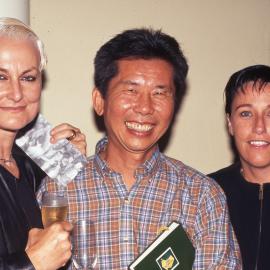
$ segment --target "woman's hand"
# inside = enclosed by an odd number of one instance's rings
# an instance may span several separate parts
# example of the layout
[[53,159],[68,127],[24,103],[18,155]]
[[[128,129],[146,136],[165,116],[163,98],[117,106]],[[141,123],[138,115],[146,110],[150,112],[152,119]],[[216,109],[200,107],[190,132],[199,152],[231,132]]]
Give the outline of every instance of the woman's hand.
[[86,155],[86,145],[87,147],[86,139],[85,135],[77,128],[69,124],[65,123],[58,125],[51,130],[51,143],[56,143],[58,140],[63,139],[67,139],[84,155]]
[[54,270],[64,266],[71,256],[71,245],[69,236],[71,231],[73,227],[70,223],[64,221],[55,223],[45,229],[39,229],[35,228],[30,230],[29,233],[27,246],[25,250],[30,260],[34,266],[38,270]]

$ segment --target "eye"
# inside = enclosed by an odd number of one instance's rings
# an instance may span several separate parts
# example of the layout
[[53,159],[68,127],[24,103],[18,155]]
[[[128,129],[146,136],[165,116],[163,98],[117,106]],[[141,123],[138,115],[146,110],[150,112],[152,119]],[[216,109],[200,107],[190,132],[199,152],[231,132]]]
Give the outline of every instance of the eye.
[[21,80],[24,81],[31,82],[36,81],[36,76],[29,75],[27,76],[23,76]]
[[240,111],[240,116],[245,118],[253,116],[251,115],[253,114],[249,111],[242,111],[241,113]]
[[0,80],[6,80],[7,79],[5,75],[0,74]]
[[170,91],[166,88],[156,88],[152,93],[153,96],[159,98],[163,98],[170,97],[172,96],[172,92]]
[[133,88],[128,88],[124,91],[131,94],[136,94],[137,92],[137,90]]
[[153,93],[153,94],[158,96],[159,95],[165,95],[166,94],[166,90],[162,89],[156,89]]

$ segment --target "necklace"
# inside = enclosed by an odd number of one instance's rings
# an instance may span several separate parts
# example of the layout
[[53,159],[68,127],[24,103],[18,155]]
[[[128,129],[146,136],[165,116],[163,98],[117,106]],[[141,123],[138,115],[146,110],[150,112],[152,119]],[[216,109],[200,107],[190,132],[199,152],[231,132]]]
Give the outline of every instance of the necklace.
[[3,161],[5,165],[7,163],[12,163],[13,162],[13,158],[11,155],[9,159],[1,158],[0,157],[0,161]]

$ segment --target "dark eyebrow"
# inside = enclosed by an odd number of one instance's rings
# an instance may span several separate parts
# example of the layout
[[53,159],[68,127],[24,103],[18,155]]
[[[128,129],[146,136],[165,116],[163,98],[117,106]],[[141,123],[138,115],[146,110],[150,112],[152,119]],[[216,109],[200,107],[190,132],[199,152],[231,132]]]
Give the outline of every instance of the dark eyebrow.
[[158,85],[155,87],[162,89],[171,89],[171,88],[165,85]]
[[0,67],[0,71],[4,72],[8,72],[7,71],[6,69]]
[[252,107],[252,105],[250,104],[241,104],[234,109],[237,110],[243,107]]
[[[134,85],[136,86],[140,84],[135,81],[129,80],[125,80],[120,82],[121,84],[130,85]],[[156,85],[156,88],[165,89],[172,89],[168,86],[164,85]]]
[[[247,107],[252,108],[252,104],[247,103],[245,104],[241,104],[235,108],[235,111],[242,108],[243,107]],[[270,104],[265,107],[270,108]]]
[[32,71],[36,71],[39,72],[39,69],[35,68],[37,67],[33,67],[24,71],[23,72],[22,74],[24,75],[25,74]]

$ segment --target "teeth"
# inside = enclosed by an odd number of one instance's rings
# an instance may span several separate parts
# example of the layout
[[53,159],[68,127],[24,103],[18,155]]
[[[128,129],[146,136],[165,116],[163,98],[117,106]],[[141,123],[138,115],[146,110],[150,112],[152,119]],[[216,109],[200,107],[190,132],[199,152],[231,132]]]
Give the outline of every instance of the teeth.
[[253,145],[257,146],[261,146],[269,144],[268,142],[264,141],[250,141],[250,144]]
[[151,125],[147,124],[143,124],[135,123],[127,122],[125,123],[128,128],[133,130],[141,132],[145,132],[150,130],[154,127]]

